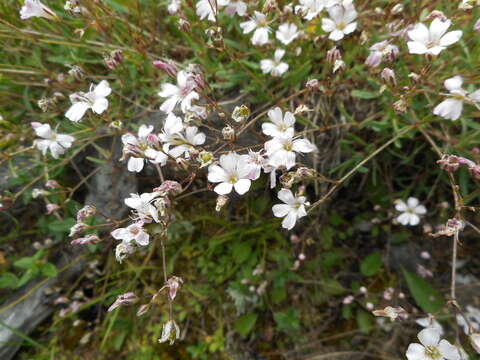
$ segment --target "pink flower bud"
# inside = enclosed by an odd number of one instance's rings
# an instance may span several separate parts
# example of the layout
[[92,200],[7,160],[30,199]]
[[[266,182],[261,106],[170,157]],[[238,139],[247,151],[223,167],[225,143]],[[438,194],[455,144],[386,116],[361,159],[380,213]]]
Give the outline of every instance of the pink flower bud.
[[343,304],[347,305],[352,303],[354,301],[354,297],[351,295],[347,296],[343,299],[342,303],[343,301]]
[[72,237],[85,231],[88,227],[89,226],[81,222],[79,222],[70,228],[69,238],[70,237]]
[[370,67],[376,67],[381,64],[382,58],[382,53],[378,51],[374,51],[370,53],[365,62],[365,66],[366,65]]
[[154,192],[169,193],[173,195],[177,195],[177,194],[181,193],[182,189],[181,185],[178,182],[170,180],[167,180],[162,183],[159,187],[153,189]]
[[33,129],[34,129],[42,125],[41,123],[37,122],[32,122],[30,123]]
[[474,31],[479,32],[480,32],[480,17],[475,23],[473,27]]
[[158,60],[153,62],[153,66],[154,66],[162,70],[168,75],[173,78],[176,78],[178,70],[177,69],[173,62],[168,61],[168,62]]
[[60,206],[56,204],[54,204],[50,203],[46,205],[47,214],[51,214],[59,210],[60,208]]
[[336,61],[341,59],[342,58],[340,50],[339,50],[335,47],[326,52],[327,53],[326,60],[331,63],[334,64]]
[[84,207],[77,212],[77,217],[76,215],[77,221],[78,222],[80,222],[89,217],[96,214],[96,207],[91,205],[85,205]]
[[83,245],[94,244],[99,242],[102,240],[95,234],[89,234],[84,237],[76,239],[71,241],[71,245]]
[[120,306],[126,306],[135,304],[138,300],[138,298],[133,292],[130,292],[119,295],[113,304],[109,307],[107,311],[110,312]]
[[386,83],[390,83],[394,86],[396,86],[397,85],[395,73],[392,69],[388,68],[384,68],[381,73],[381,77],[384,82]]
[[444,22],[444,21],[448,20],[448,19],[443,12],[438,10],[434,10],[424,19],[427,20],[432,20],[437,18]]
[[319,89],[319,83],[318,79],[309,79],[306,84],[306,88],[310,90],[311,91],[318,91]]
[[55,180],[49,180],[45,183],[45,187],[51,189],[57,189],[61,187],[57,181]]

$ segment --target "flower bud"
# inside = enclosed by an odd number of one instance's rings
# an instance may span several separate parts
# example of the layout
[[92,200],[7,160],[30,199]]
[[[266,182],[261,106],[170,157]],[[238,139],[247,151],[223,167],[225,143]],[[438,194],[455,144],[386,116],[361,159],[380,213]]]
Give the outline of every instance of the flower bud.
[[168,322],[163,325],[161,338],[157,342],[162,343],[169,341],[170,346],[171,345],[176,341],[174,340],[179,339],[180,335],[180,330],[177,324],[173,320],[169,320]]
[[479,32],[480,32],[480,17],[475,23],[473,27],[474,31]]
[[190,23],[189,21],[183,18],[180,18],[177,23],[180,30],[184,32],[190,32],[191,28]]
[[228,125],[222,129],[222,134],[224,139],[227,140],[234,140],[235,136],[235,132],[234,128],[233,128],[229,125]]
[[86,218],[96,214],[96,207],[91,205],[85,205],[84,207],[77,212],[77,221],[82,221]]
[[235,107],[233,112],[232,113],[232,119],[237,122],[239,123],[245,121],[249,118],[250,114],[250,109],[245,105],[240,105],[242,106],[237,106]]
[[388,68],[384,68],[381,73],[381,77],[384,82],[388,84],[389,83],[395,86],[397,85],[395,73],[392,69]]
[[70,228],[69,238],[70,237],[72,237],[83,232],[88,229],[88,225],[84,224],[86,223],[78,222]]
[[75,80],[80,81],[84,79],[86,75],[84,70],[79,66],[74,64],[68,72],[68,74],[74,78]]
[[95,234],[89,234],[84,237],[75,239],[71,241],[71,245],[82,245],[95,244],[100,242],[102,240]]
[[342,60],[336,60],[334,64],[332,72],[335,73],[339,70],[342,71],[344,70],[346,66],[344,61]]
[[337,47],[333,47],[333,48],[328,51],[327,50],[326,60],[331,63],[334,64],[335,64],[336,61],[341,59],[342,58],[340,50],[337,49]]
[[394,5],[391,10],[391,14],[396,15],[402,13],[404,10],[404,5],[401,3],[397,3],[399,4]]
[[469,336],[470,342],[472,346],[479,355],[480,353],[480,333],[474,333]]
[[311,79],[309,80],[308,80],[305,86],[307,86],[305,87],[311,91],[316,91],[320,90],[320,84],[318,79]]
[[424,19],[427,21],[432,20],[437,18],[444,22],[444,21],[448,20],[448,19],[443,12],[438,10],[434,10]]
[[153,192],[159,192],[169,194],[176,195],[182,192],[182,187],[178,182],[170,180],[166,180],[158,187],[153,189]]
[[139,299],[138,298],[133,292],[130,292],[119,295],[113,304],[108,308],[107,312],[110,312],[120,306],[126,306],[135,304]]
[[407,111],[407,107],[408,105],[406,101],[402,98],[400,100],[396,101],[393,105],[393,107],[396,113],[404,113]]
[[59,183],[55,180],[51,179],[45,183],[45,187],[49,189],[57,189],[61,187]]
[[217,198],[216,202],[216,206],[215,210],[218,212],[225,206],[229,199],[228,196],[224,195],[219,195]]
[[60,206],[56,204],[50,203],[46,205],[47,214],[51,214],[59,210],[60,208]]
[[381,62],[383,57],[381,52],[379,51],[374,51],[372,52],[371,52],[365,61],[365,65],[369,66],[370,67],[377,67]]
[[153,61],[153,66],[162,70],[168,75],[173,78],[176,78],[178,70],[174,63],[170,61],[164,62],[165,61],[156,60],[158,61]]

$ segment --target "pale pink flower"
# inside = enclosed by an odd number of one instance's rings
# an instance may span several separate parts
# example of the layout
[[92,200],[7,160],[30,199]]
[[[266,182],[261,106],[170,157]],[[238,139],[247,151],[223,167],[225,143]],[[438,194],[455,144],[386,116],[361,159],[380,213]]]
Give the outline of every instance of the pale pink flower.
[[179,71],[177,74],[177,85],[166,83],[161,85],[161,91],[157,94],[161,97],[167,98],[160,107],[160,110],[166,113],[171,113],[175,109],[176,105],[180,103],[181,110],[184,114],[192,107],[192,101],[199,99],[199,94],[195,91],[196,83],[194,79],[186,71]]
[[70,148],[75,139],[74,137],[69,135],[63,134],[58,134],[52,130],[49,124],[43,124],[36,122],[32,122],[31,125],[37,136],[43,139],[38,139],[34,141],[34,145],[41,151],[43,155],[47,155],[46,154],[49,149],[53,158],[57,159],[61,155],[63,155],[66,149]]
[[31,17],[41,17],[52,20],[57,19],[56,14],[48,7],[38,0],[25,0],[24,6],[20,9],[20,16],[22,20],[27,19]]
[[106,80],[102,80],[96,87],[92,83],[88,92],[78,92],[70,95],[70,99],[73,105],[68,110],[65,115],[68,119],[74,122],[80,121],[83,117],[86,111],[90,109],[97,114],[102,114],[108,107],[108,100],[105,98],[112,92],[108,82]]
[[305,207],[311,204],[306,201],[306,197],[302,196],[295,197],[290,189],[281,189],[278,194],[278,198],[285,204],[277,204],[272,207],[273,212],[275,217],[283,217],[282,226],[284,228],[290,230],[294,227],[298,219],[307,215]]
[[285,53],[285,49],[276,49],[274,55],[274,59],[267,59],[261,60],[260,65],[263,73],[270,74],[275,77],[278,77],[284,74],[288,70],[289,66],[287,63],[281,61],[281,60]]
[[329,33],[329,39],[336,41],[343,39],[345,35],[348,35],[356,30],[357,24],[354,20],[356,19],[357,13],[352,2],[350,1],[343,1],[342,4],[338,4],[328,8],[327,10],[329,14],[330,18],[322,18],[322,29]]
[[268,23],[266,19],[266,15],[260,12],[256,11],[255,10],[254,15],[250,20],[240,23],[240,27],[242,28],[244,35],[254,31],[253,37],[251,39],[251,43],[254,45],[262,45],[267,44],[270,30]]
[[247,161],[248,156],[242,155],[232,152],[221,156],[219,160],[219,165],[215,164],[210,165],[208,171],[208,181],[215,183],[220,183],[214,189],[215,192],[220,195],[225,195],[230,193],[234,189],[238,194],[243,195],[248,191],[251,185],[250,177],[255,168],[250,164]]
[[111,232],[112,237],[118,240],[129,243],[133,241],[140,246],[145,246],[149,244],[149,234],[145,231],[143,227],[144,223],[141,221],[134,223],[125,228],[117,228]]
[[426,54],[437,55],[449,46],[458,41],[462,35],[462,31],[459,30],[446,33],[451,24],[450,20],[443,21],[436,17],[431,23],[429,29],[422,23],[417,24],[413,30],[408,31],[408,37],[412,40],[407,43],[410,54]]

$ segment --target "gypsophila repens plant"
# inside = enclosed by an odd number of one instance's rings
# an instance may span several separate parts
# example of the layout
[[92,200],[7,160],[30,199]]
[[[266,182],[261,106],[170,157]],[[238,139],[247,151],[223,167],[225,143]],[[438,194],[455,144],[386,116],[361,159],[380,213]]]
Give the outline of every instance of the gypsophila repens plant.
[[[480,170],[480,77],[478,73],[480,18],[479,1],[297,0],[293,1],[173,0],[167,2],[131,0],[8,0],[0,5],[2,110],[0,164],[10,180],[1,186],[0,207],[10,220],[29,214],[26,226],[52,239],[18,261],[0,277],[0,287],[14,289],[40,276],[56,277],[49,248],[66,243],[86,258],[105,253],[104,264],[90,266],[102,289],[101,295],[77,295],[61,291],[62,318],[68,318],[96,303],[110,307],[95,317],[110,319],[99,341],[102,352],[111,334],[121,330],[115,319],[133,306],[140,323],[149,316],[156,321],[150,329],[161,343],[189,343],[184,351],[199,359],[234,348],[229,338],[234,331],[244,339],[258,331],[268,343],[274,339],[272,332],[288,335],[275,347],[264,346],[265,358],[274,358],[281,349],[283,358],[295,358],[289,347],[304,326],[315,328],[327,318],[342,317],[348,324],[342,330],[352,330],[352,321],[364,335],[376,329],[386,332],[409,329],[399,351],[384,350],[411,360],[468,360],[480,353],[480,313],[478,300],[466,301],[457,296],[464,232],[468,238],[480,236],[475,213],[478,209]],[[433,251],[418,251],[421,260],[401,259],[377,249],[407,242],[412,238],[420,249],[439,244],[444,252],[435,261]],[[213,298],[209,321],[199,324],[189,311],[197,313]],[[370,343],[363,358],[375,358],[383,353]],[[106,171],[107,185],[93,193],[98,176]],[[455,323],[456,332],[445,330],[438,321]],[[25,204],[40,204],[41,210],[19,210]],[[347,242],[358,233],[371,235],[355,243]],[[125,333],[116,351],[140,327]],[[319,293],[312,296],[302,288],[314,285]],[[280,308],[289,295],[293,299],[290,307]],[[116,187],[130,181],[127,194]],[[300,304],[308,303],[314,310],[307,314]],[[358,273],[345,279],[347,268]],[[233,319],[221,315],[226,308]],[[357,357],[350,349],[343,355]],[[336,334],[328,328],[319,331]]]

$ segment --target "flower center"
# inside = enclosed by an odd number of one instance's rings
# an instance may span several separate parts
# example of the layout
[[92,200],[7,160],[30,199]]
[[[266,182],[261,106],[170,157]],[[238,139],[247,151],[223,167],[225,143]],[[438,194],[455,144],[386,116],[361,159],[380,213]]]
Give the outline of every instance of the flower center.
[[284,151],[285,150],[289,152],[291,152],[293,150],[293,146],[291,142],[287,142],[283,144]]
[[234,175],[232,175],[231,177],[230,175],[229,181],[230,183],[235,184],[237,181],[238,183],[238,177]]
[[428,357],[435,360],[438,359],[442,359],[442,355],[441,354],[436,346],[429,346],[425,347],[425,352]]
[[346,24],[345,24],[342,22],[337,24],[337,29],[340,30],[344,30],[346,28]]

